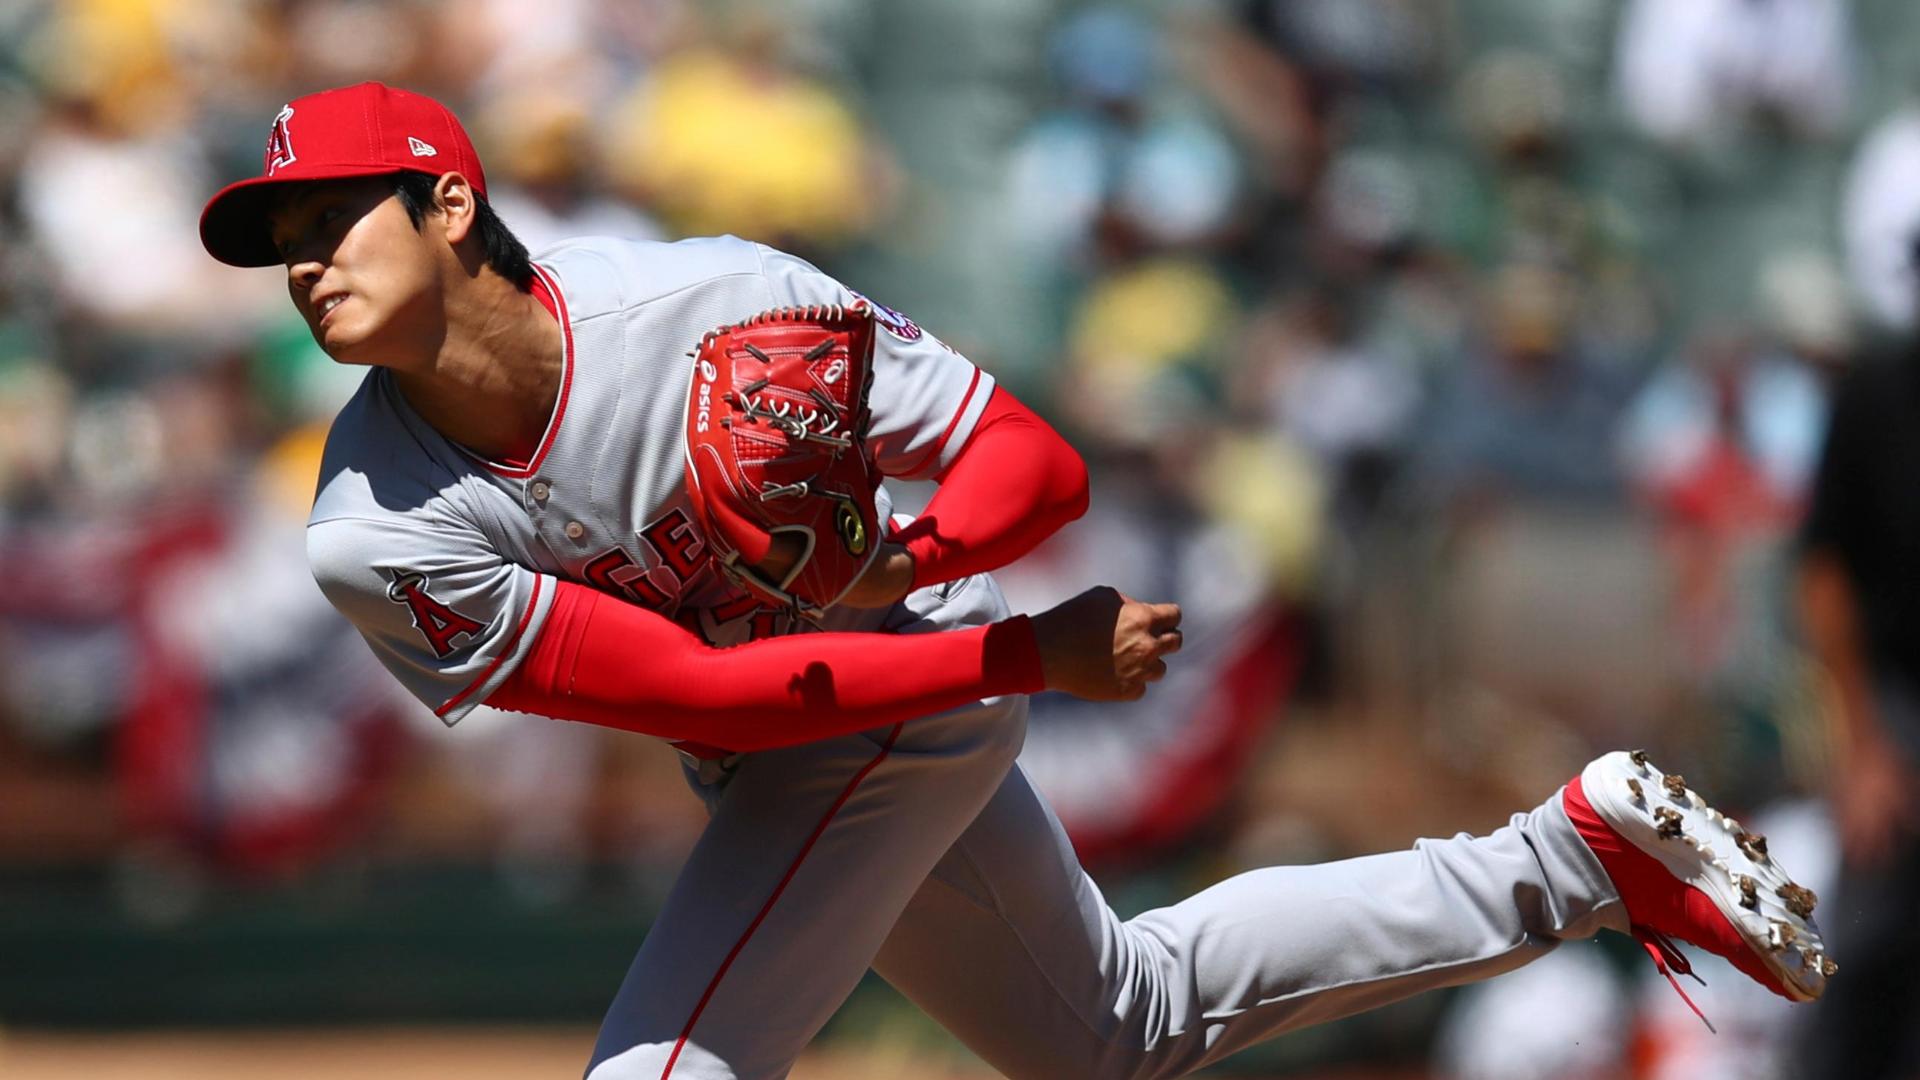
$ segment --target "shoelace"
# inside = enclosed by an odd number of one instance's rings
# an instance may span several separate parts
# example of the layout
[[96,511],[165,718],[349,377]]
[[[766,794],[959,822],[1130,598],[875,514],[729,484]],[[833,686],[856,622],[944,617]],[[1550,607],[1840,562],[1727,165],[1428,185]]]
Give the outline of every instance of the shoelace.
[[1707,1027],[1709,1031],[1717,1035],[1717,1030],[1695,1002],[1688,996],[1675,977],[1675,972],[1692,978],[1703,986],[1708,984],[1693,971],[1690,963],[1670,938],[1649,926],[1634,924],[1631,928],[1633,934],[1654,961],[1659,972],[1666,977],[1672,987]]

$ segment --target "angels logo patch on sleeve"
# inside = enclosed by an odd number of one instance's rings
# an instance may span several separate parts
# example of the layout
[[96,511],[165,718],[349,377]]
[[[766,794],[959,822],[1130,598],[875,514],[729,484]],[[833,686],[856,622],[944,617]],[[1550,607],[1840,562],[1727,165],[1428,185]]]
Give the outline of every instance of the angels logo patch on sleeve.
[[408,608],[414,624],[438,658],[445,659],[457,648],[456,640],[464,635],[470,638],[479,635],[485,628],[485,624],[458,611],[431,595],[426,576],[415,572],[390,571],[391,579],[387,592],[389,600]]
[[896,310],[881,304],[855,291],[855,294],[867,303],[873,311],[876,322],[894,336],[905,342],[911,343],[919,340],[923,335],[922,329],[908,317]]

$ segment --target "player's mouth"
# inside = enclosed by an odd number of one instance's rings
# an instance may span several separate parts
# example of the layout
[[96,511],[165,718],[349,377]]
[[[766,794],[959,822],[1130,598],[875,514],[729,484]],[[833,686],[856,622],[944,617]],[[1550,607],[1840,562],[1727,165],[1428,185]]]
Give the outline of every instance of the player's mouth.
[[325,325],[328,318],[337,307],[349,296],[346,292],[330,294],[315,303],[314,308],[320,325]]

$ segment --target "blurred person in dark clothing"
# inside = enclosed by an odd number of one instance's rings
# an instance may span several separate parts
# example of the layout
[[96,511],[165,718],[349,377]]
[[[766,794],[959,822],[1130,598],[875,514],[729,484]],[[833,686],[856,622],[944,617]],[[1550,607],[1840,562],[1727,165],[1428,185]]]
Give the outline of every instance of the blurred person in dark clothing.
[[1515,261],[1490,276],[1483,297],[1484,342],[1468,351],[1461,366],[1445,373],[1434,397],[1424,445],[1415,451],[1423,474],[1415,479],[1422,491],[1457,509],[1471,511],[1512,501],[1607,505],[1619,497],[1621,479],[1609,446],[1631,384],[1622,364],[1608,362],[1579,332],[1574,304],[1576,282],[1563,271],[1544,265]]
[[[1920,962],[1920,923],[1913,918],[1915,889],[1920,887],[1920,814],[1913,797],[1920,784],[1920,573],[1920,418],[1920,341],[1910,336],[1893,355],[1862,361],[1839,386],[1802,536],[1798,595],[1805,633],[1828,678],[1832,755],[1829,795],[1843,854],[1833,948],[1849,969],[1843,990],[1812,1014],[1803,1048],[1801,1077],[1855,1080],[1920,1077],[1920,995],[1910,974]],[[1920,236],[1911,251],[1920,260]]]

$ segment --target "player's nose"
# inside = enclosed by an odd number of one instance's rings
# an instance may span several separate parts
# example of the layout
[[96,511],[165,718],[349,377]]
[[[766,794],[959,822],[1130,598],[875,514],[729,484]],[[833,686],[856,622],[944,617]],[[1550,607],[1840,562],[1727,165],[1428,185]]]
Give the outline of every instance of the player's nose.
[[297,260],[288,264],[288,280],[291,288],[300,292],[310,292],[324,272],[324,266],[316,259],[307,258]]

